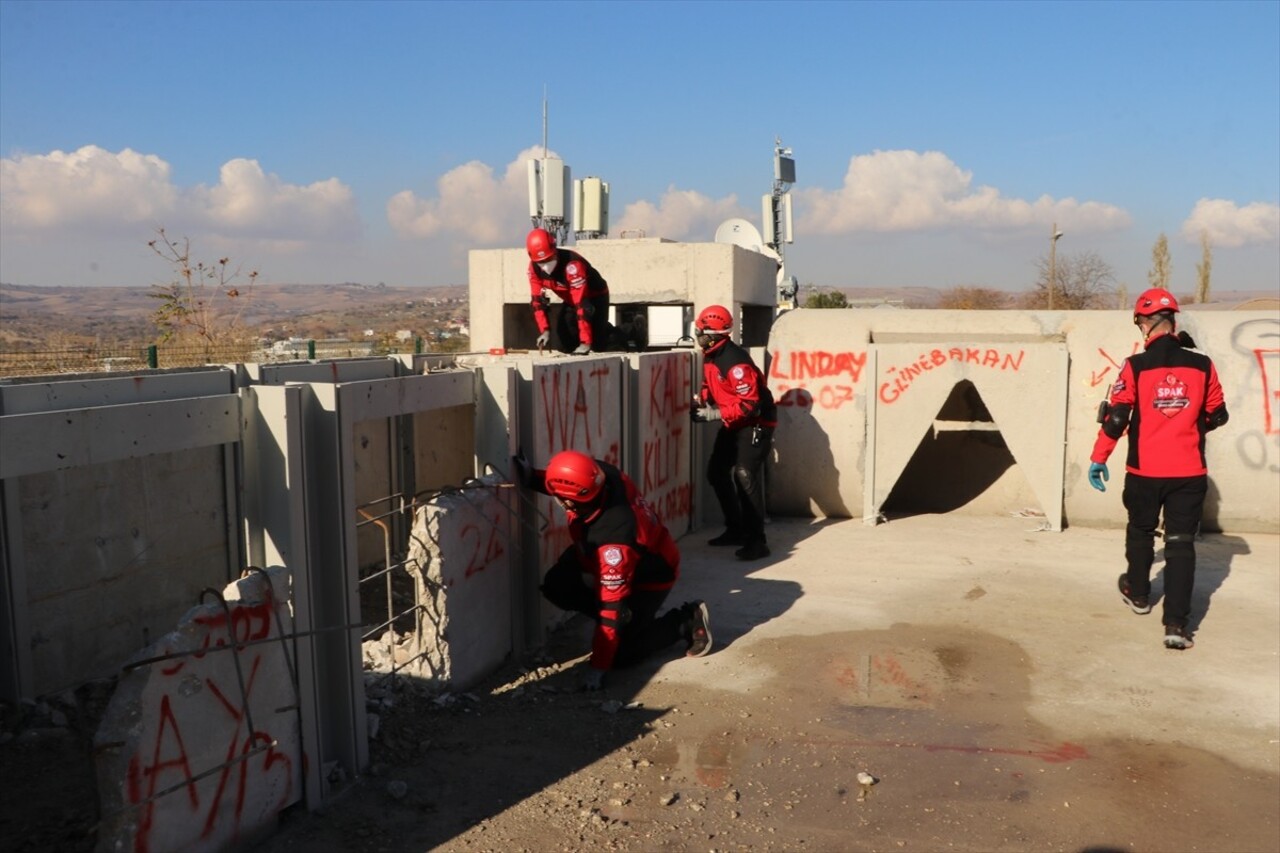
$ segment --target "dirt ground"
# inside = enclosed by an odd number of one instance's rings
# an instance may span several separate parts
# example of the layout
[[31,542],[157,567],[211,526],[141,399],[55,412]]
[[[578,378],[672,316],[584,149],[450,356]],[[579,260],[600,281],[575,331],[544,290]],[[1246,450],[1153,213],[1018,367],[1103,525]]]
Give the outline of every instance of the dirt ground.
[[[571,620],[531,659],[518,660],[463,694],[436,696],[407,681],[369,701],[380,720],[368,771],[316,814],[294,806],[253,853],[416,851],[1027,851],[1280,851],[1280,537],[1206,536],[1199,545],[1197,648],[1181,654],[1160,648],[1158,615],[1133,617],[1113,593],[1120,531],[1033,532],[1027,519],[934,519],[901,520],[875,528],[783,522],[771,526],[772,559],[745,565],[687,536],[684,573],[671,603],[704,597],[712,608],[715,648],[706,658],[684,658],[676,648],[634,670],[613,674],[599,694],[578,691],[590,626]],[[80,731],[91,723],[80,706],[7,708],[0,752],[0,851],[93,850],[96,803]]]
[[[828,612],[782,631],[779,621],[798,618],[802,596],[826,597],[816,581],[795,584],[693,548],[695,566],[705,557],[703,582],[726,587],[712,607],[724,623],[711,656],[688,660],[678,649],[640,669],[614,675],[600,694],[577,691],[590,627],[576,621],[563,628],[538,660],[511,667],[463,695],[431,698],[406,687],[382,707],[370,772],[321,814],[290,813],[258,853],[293,851],[863,850],[1274,851],[1280,848],[1280,777],[1272,769],[1236,765],[1217,752],[1193,746],[1167,715],[1178,697],[1157,678],[1125,683],[1125,663],[1107,664],[1105,643],[1094,643],[1083,662],[1108,705],[1056,732],[1033,708],[1045,703],[1038,685],[1048,665],[1018,641],[922,604],[920,618],[858,631],[858,606],[827,601]],[[1113,622],[1119,632],[1143,628],[1137,668],[1176,667],[1194,659],[1159,648],[1159,622],[1141,623],[1103,592],[1095,612],[1074,619]],[[1005,581],[989,569],[953,592],[957,607],[982,607],[1005,594]],[[1221,542],[1202,545],[1202,584],[1210,590],[1239,547]],[[1261,750],[1278,751],[1271,722],[1256,733]],[[1133,718],[1138,737],[1105,722]],[[1112,548],[1104,532],[1086,544]],[[859,784],[860,772],[876,778],[871,786]]]

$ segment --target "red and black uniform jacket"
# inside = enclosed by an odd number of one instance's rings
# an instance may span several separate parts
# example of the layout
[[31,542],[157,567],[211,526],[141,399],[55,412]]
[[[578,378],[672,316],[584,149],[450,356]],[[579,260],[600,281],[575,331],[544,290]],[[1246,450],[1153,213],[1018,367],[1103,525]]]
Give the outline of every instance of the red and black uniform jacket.
[[702,403],[712,402],[719,408],[724,426],[731,430],[754,426],[775,427],[777,422],[776,406],[763,374],[755,365],[746,350],[730,340],[714,352],[704,357],[703,366],[704,381],[698,397]]
[[[553,273],[549,276],[544,274],[537,264],[531,262],[528,267],[528,275],[533,313],[540,334],[548,331],[549,325],[546,310],[548,301],[544,291],[549,290],[574,308],[578,325],[580,342],[590,346],[594,344],[591,326],[583,305],[587,300],[609,295],[607,283],[600,273],[579,254],[571,250],[559,248],[557,252],[557,264]],[[571,287],[566,278],[566,268],[574,260],[586,268],[587,276],[586,283]]]
[[1227,422],[1228,415],[1216,370],[1209,357],[1190,350],[1173,334],[1162,334],[1148,340],[1144,352],[1127,358],[1111,391],[1108,414],[1104,419],[1090,458],[1095,463],[1105,463],[1127,426],[1128,440],[1127,471],[1141,476],[1162,478],[1199,476],[1207,473],[1204,449],[1206,433]]
[[[671,589],[679,575],[680,553],[672,536],[628,476],[606,462],[596,460],[605,474],[601,502],[593,508],[580,507],[585,516],[567,511],[569,532],[580,560],[585,582],[597,591],[600,609],[598,622],[594,634],[590,666],[601,670],[610,669],[618,647],[620,618],[625,618],[624,604],[633,591],[663,591]],[[545,471],[535,478],[535,488],[545,493]]]

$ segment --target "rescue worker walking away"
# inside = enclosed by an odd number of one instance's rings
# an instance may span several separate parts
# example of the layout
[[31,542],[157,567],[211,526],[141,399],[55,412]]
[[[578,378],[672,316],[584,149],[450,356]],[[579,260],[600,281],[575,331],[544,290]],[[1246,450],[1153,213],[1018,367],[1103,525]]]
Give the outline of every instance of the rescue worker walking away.
[[764,377],[744,348],[730,340],[733,316],[725,306],[712,305],[702,310],[695,322],[695,338],[703,354],[703,384],[691,410],[691,417],[696,422],[721,421],[705,473],[723,512],[726,530],[707,543],[713,546],[740,545],[734,554],[741,560],[753,560],[769,556],[764,524],[763,465],[770,451],[777,420],[775,404]]
[[1128,446],[1122,502],[1128,512],[1125,549],[1128,570],[1117,579],[1123,602],[1136,614],[1150,613],[1150,574],[1154,560],[1154,535],[1163,509],[1165,568],[1163,610],[1164,646],[1181,651],[1194,645],[1188,625],[1196,564],[1194,539],[1200,524],[1207,488],[1205,435],[1229,420],[1216,368],[1208,356],[1191,351],[1195,345],[1189,335],[1176,329],[1177,300],[1167,290],[1152,287],[1137,298],[1133,319],[1144,337],[1145,351],[1127,358],[1099,416],[1101,426],[1091,456],[1088,478],[1094,488],[1104,492],[1109,475],[1106,463],[1119,438],[1128,431]]
[[584,258],[574,251],[557,247],[554,236],[545,229],[535,227],[526,237],[526,247],[529,258],[528,273],[533,314],[539,333],[536,344],[539,350],[547,348],[551,339],[550,324],[547,314],[549,303],[548,290],[564,301],[557,315],[556,329],[559,349],[563,352],[582,355],[610,349],[619,343],[619,334],[608,321],[610,298],[607,283],[601,274]]
[[595,621],[590,662],[582,682],[585,690],[601,689],[605,673],[616,667],[627,667],[683,639],[688,657],[706,656],[712,643],[707,605],[695,600],[656,616],[679,575],[680,552],[669,532],[627,475],[610,464],[573,450],[554,454],[545,470],[534,469],[521,454],[513,460],[519,484],[554,497],[566,513],[572,544],[546,572],[540,589],[546,599],[563,610],[581,613]]

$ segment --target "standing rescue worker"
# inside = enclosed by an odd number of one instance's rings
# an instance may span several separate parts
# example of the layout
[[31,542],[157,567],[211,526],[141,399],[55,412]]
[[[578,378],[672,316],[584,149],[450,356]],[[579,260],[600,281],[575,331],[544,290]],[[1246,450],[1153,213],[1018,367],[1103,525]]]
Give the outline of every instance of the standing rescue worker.
[[712,641],[708,608],[702,601],[693,601],[656,616],[679,575],[680,552],[669,532],[629,477],[614,466],[571,449],[553,455],[545,471],[532,468],[522,454],[513,459],[520,484],[554,497],[566,513],[572,543],[545,575],[540,589],[547,600],[561,609],[581,613],[596,621],[589,667],[583,679],[584,690],[600,689],[605,673],[613,668],[631,665],[683,638],[687,656],[698,657],[709,653]]
[[1093,487],[1104,492],[1109,475],[1106,462],[1122,434],[1129,433],[1123,503],[1128,512],[1125,550],[1128,570],[1118,578],[1119,590],[1126,605],[1136,614],[1150,613],[1150,574],[1154,560],[1154,535],[1163,509],[1165,573],[1163,609],[1164,645],[1169,649],[1186,650],[1194,645],[1188,626],[1196,562],[1194,539],[1200,524],[1207,488],[1205,435],[1229,420],[1222,389],[1212,360],[1191,350],[1195,345],[1189,335],[1176,329],[1177,300],[1167,290],[1152,287],[1137,298],[1133,319],[1144,338],[1144,352],[1127,358],[1099,416],[1101,427],[1092,452],[1088,478]]
[[744,348],[731,341],[732,315],[724,306],[710,305],[701,312],[695,322],[695,338],[703,354],[703,384],[691,410],[691,416],[695,422],[721,421],[705,474],[722,509],[726,530],[707,543],[713,546],[741,545],[734,555],[743,560],[759,559],[769,555],[764,527],[763,465],[770,451],[777,420],[775,404],[764,377]]
[[608,319],[610,297],[606,280],[582,256],[568,249],[557,248],[554,236],[544,228],[533,228],[526,237],[526,247],[529,258],[528,273],[533,314],[539,333],[536,344],[540,350],[546,348],[550,341],[550,325],[547,315],[549,300],[547,290],[560,297],[563,304],[558,314],[556,326],[561,351],[581,355],[609,349],[615,333]]

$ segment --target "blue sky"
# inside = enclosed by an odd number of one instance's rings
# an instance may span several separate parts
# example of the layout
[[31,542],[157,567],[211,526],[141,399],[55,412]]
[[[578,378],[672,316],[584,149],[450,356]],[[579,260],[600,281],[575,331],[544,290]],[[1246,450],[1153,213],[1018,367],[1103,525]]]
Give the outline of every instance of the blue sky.
[[1169,237],[1175,292],[1194,289],[1202,231],[1211,237],[1214,289],[1280,290],[1280,2],[875,3],[678,2],[39,2],[0,0],[0,281],[34,285],[149,285],[165,280],[169,269],[146,248],[157,226],[190,239],[198,258],[229,256],[270,283],[360,282],[422,287],[466,282],[469,249],[521,246],[528,224],[524,159],[541,153],[543,89],[549,100],[549,146],[579,177],[598,176],[610,183],[610,237],[625,229],[682,241],[709,241],[725,218],[744,217],[759,225],[761,196],[770,190],[775,136],[795,152],[795,242],[787,248],[788,268],[801,282],[852,287],[898,286],[1028,288],[1057,222],[1059,255],[1096,251],[1132,293],[1144,286],[1156,238]]

